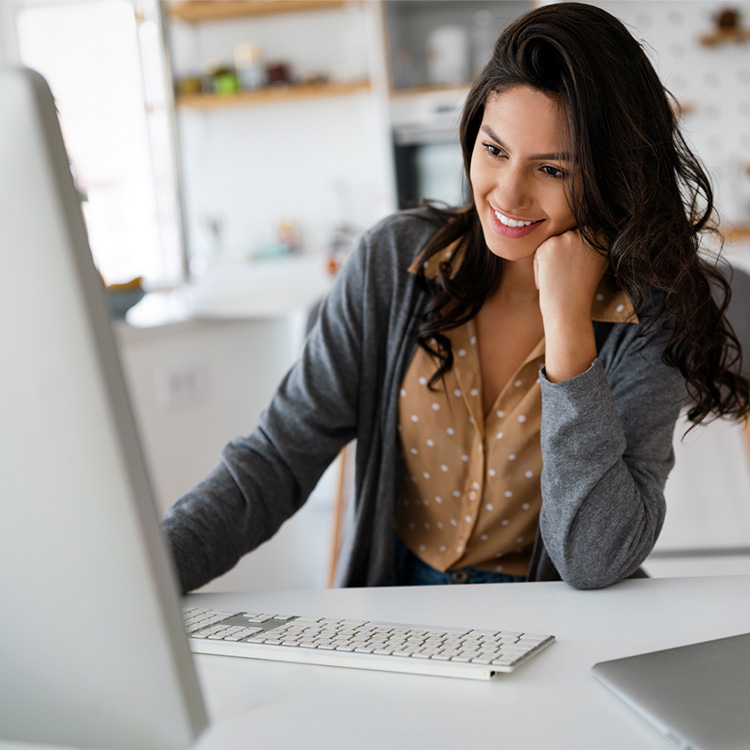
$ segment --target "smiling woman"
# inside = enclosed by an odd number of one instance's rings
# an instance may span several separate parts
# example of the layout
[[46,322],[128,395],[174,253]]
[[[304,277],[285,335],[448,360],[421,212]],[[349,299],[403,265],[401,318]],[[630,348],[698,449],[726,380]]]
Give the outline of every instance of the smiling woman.
[[324,468],[348,441],[357,438],[354,518],[339,582],[350,586],[562,579],[579,588],[604,587],[638,574],[661,530],[665,514],[664,485],[674,462],[671,436],[688,388],[689,416],[695,424],[713,415],[745,416],[750,409],[750,382],[739,373],[738,342],[711,290],[727,290],[723,275],[697,251],[714,209],[708,177],[680,136],[667,94],[642,49],[621,22],[603,10],[583,3],[559,3],[533,10],[503,31],[490,61],[469,92],[461,123],[463,159],[472,194],[469,204],[451,209],[431,207],[398,213],[369,230],[341,270],[298,361],[281,384],[255,433],[227,444],[219,467],[171,508],[163,522],[186,591],[204,584],[268,538],[305,500]]
[[560,114],[557,102],[539,91],[525,86],[519,86],[491,96],[486,104],[479,136],[476,141],[472,158],[470,177],[475,203],[488,249],[500,258],[515,260],[525,257],[532,259],[540,245],[547,239],[572,229],[576,223],[570,206],[568,184],[569,174],[568,159],[560,156],[558,125]]

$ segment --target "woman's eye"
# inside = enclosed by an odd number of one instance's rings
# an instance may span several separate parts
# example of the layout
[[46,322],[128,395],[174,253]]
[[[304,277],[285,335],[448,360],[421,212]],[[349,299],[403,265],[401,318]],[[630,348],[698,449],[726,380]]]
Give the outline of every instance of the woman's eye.
[[563,170],[552,166],[547,165],[542,167],[542,171],[550,177],[558,179],[566,177],[567,173]]
[[498,157],[499,156],[503,156],[504,152],[498,147],[490,143],[484,142],[483,145],[486,151],[492,156]]

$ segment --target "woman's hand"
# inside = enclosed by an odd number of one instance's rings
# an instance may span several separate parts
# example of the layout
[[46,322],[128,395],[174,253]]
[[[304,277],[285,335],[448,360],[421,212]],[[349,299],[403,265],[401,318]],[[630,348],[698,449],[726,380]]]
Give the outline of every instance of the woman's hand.
[[572,317],[586,317],[590,322],[591,308],[595,293],[608,266],[608,260],[589,245],[583,238],[579,230],[573,229],[560,235],[549,238],[540,245],[534,257],[535,282],[540,294],[540,308],[545,319],[551,316]]
[[543,318],[546,342],[545,370],[549,381],[559,382],[583,373],[591,364],[597,355],[591,315],[591,310],[596,290],[608,266],[608,260],[592,248],[583,238],[576,228],[559,235],[551,237],[542,243],[537,250],[534,260],[535,282],[539,291],[539,303]]

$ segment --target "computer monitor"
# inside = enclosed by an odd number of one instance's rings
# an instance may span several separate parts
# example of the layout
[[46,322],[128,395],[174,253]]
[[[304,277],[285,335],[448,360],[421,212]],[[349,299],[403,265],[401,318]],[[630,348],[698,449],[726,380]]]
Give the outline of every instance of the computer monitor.
[[0,739],[129,750],[170,750],[189,747],[207,723],[204,705],[182,625],[174,571],[164,546],[111,329],[102,286],[92,260],[80,206],[49,89],[40,75],[25,69],[0,70],[0,318],[2,322],[0,384]]

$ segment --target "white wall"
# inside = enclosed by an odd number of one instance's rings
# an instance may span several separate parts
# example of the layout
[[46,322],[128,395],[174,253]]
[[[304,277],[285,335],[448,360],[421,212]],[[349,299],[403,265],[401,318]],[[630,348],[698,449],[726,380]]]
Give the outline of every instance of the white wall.
[[[150,329],[119,328],[125,370],[128,376],[153,474],[158,504],[163,511],[178,496],[195,484],[217,461],[220,448],[231,438],[249,432],[292,359],[290,348],[278,345],[290,336],[284,320],[263,321],[194,321]],[[168,395],[169,379],[192,373],[199,382],[192,396],[189,392],[170,401]]]
[[206,230],[206,218],[217,217],[223,227],[222,252],[233,257],[257,254],[260,246],[272,242],[275,228],[282,219],[298,225],[306,251],[321,252],[328,248],[336,225],[348,223],[363,229],[394,208],[377,119],[371,93],[365,92],[342,97],[203,112],[183,112],[180,116],[187,216],[195,254],[210,252],[210,238]]

